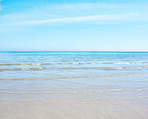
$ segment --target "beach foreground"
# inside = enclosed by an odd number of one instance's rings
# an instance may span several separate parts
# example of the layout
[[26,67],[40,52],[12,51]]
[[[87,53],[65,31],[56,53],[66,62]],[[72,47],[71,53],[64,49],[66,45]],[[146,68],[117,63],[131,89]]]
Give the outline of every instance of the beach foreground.
[[6,119],[48,119],[46,118],[55,119],[103,119],[147,119],[148,117],[148,110],[147,112],[148,101],[147,101],[143,99],[131,99],[127,101],[128,100],[118,100],[114,99],[114,100],[93,101],[75,102],[71,102],[72,100],[69,102],[63,101],[50,104],[47,102],[42,102],[39,104],[21,104],[13,105],[15,104],[10,105],[6,105],[0,106],[0,112],[1,118]]
[[[148,95],[146,87],[142,89],[141,86],[137,87],[123,87],[118,88],[113,86],[109,83],[105,85],[97,84],[102,80],[112,80],[109,78],[91,78],[86,80],[88,83],[90,79],[92,83],[86,84],[84,82],[82,83],[86,85],[81,85],[83,84],[76,81],[82,81],[86,79],[72,79],[68,82],[69,79],[64,80],[46,80],[42,81],[38,80],[30,81],[15,81],[17,80],[9,81],[0,81],[3,86],[11,86],[11,88],[6,90],[7,89],[1,89],[0,112],[0,117],[3,119],[48,119],[46,118],[55,119],[113,119],[148,119]],[[128,81],[127,78],[132,78],[137,79],[133,76],[126,76],[121,80],[123,85]],[[114,85],[118,82],[119,77],[113,77]],[[145,76],[139,76],[144,78]],[[135,80],[136,83],[139,80]]]
[[[148,117],[148,99],[144,97],[135,97],[131,98],[123,97],[117,97],[107,96],[103,98],[99,97],[94,99],[88,97],[84,99],[85,98],[72,99],[68,99],[70,95],[66,95],[68,96],[64,98],[66,99],[59,99],[58,97],[52,100],[49,99],[45,100],[41,100],[39,101],[35,100],[15,102],[12,101],[10,104],[1,104],[0,107],[0,117],[3,119],[48,119],[46,118],[53,119],[147,119]],[[48,98],[47,94],[45,98]],[[15,96],[12,98],[16,98]]]
[[0,55],[0,119],[148,119],[148,63],[147,61],[148,57],[148,53],[139,53],[131,52],[133,53],[113,52],[45,52],[2,52]]

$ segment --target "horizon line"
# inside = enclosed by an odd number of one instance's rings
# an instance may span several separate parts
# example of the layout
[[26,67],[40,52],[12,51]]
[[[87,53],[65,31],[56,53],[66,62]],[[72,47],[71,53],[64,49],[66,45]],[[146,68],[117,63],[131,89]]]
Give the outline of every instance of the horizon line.
[[95,50],[11,50],[13,51],[9,50],[0,50],[0,52],[148,52],[148,51],[127,51],[129,50],[125,51],[119,51],[121,50],[117,51],[113,50],[110,51],[106,50],[107,51],[103,50],[105,51]]

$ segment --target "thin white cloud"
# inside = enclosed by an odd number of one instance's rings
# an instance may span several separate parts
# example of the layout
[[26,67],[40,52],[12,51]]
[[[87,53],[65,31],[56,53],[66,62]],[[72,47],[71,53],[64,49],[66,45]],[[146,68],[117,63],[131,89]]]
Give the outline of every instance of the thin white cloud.
[[25,21],[23,21],[15,23],[10,23],[6,25],[10,26],[15,26],[30,25],[44,24],[59,23],[77,23],[88,22],[92,22],[107,21],[123,20],[135,20],[133,19],[139,15],[136,13],[129,13],[127,14],[112,14],[96,15],[87,16],[71,17],[66,17],[53,19],[41,20]]
[[146,12],[148,3],[134,4],[116,4],[96,3],[82,3],[80,4],[64,4],[56,5],[51,4],[51,5],[48,4],[43,7],[34,7],[32,10],[23,12],[17,12],[10,14],[6,14],[1,17],[0,22],[0,29],[9,28],[17,26],[26,26],[35,25],[50,24],[54,24],[73,23],[88,23],[86,22],[95,23],[116,23],[116,21],[122,22],[131,21],[147,21],[148,17]]

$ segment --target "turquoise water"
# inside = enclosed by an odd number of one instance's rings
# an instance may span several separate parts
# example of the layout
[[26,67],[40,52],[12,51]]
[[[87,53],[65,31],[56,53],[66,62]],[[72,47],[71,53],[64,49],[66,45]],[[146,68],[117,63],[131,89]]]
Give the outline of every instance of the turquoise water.
[[110,77],[111,75],[115,75],[126,74],[124,75],[139,74],[148,73],[148,52],[108,52],[86,51],[53,51],[35,51],[19,52],[15,51],[17,52],[0,52],[0,79],[50,79],[55,78],[59,79],[65,77],[65,78],[74,77],[76,78],[83,77],[87,78],[87,76],[89,77],[94,76],[98,77],[104,75],[102,76]]
[[95,52],[87,51],[83,52],[77,51],[64,51],[36,52],[38,51],[32,52],[26,51],[28,52],[0,52],[0,104],[16,103],[20,103],[25,101],[27,104],[35,101],[37,102],[51,100],[48,102],[51,102],[63,99],[68,100],[91,100],[96,100],[108,97],[111,99],[113,97],[119,98],[118,97],[128,98],[135,97],[146,97],[147,99],[148,93],[148,52]]

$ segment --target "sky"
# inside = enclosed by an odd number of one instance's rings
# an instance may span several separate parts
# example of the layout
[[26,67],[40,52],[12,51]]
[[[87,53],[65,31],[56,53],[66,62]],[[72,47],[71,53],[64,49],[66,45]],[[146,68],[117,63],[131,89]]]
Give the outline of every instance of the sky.
[[148,0],[1,0],[0,17],[0,51],[148,51]]

